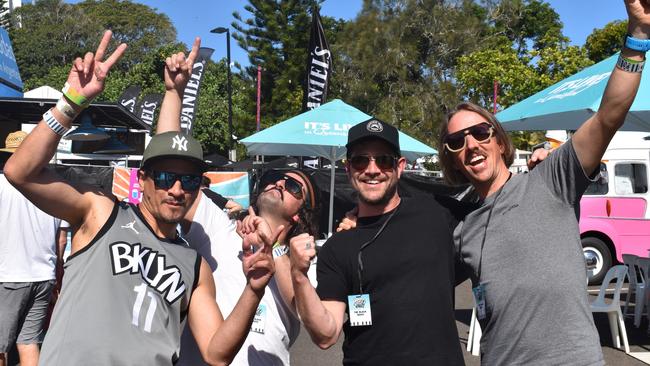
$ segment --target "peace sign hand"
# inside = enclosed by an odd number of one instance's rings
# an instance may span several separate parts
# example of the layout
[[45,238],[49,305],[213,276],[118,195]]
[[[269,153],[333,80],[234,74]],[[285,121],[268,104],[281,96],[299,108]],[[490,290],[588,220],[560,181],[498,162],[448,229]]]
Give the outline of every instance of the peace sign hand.
[[112,54],[103,62],[105,53],[112,36],[112,31],[106,30],[95,53],[87,52],[82,60],[79,56],[75,59],[67,80],[68,84],[88,100],[92,100],[102,92],[104,88],[104,82],[110,70],[113,66],[123,55],[127,47],[124,43],[120,44]]
[[186,59],[184,52],[176,53],[165,59],[164,80],[166,90],[169,91],[174,90],[180,95],[182,95],[191,75],[194,63],[198,55],[201,41],[199,37],[196,37],[190,53]]

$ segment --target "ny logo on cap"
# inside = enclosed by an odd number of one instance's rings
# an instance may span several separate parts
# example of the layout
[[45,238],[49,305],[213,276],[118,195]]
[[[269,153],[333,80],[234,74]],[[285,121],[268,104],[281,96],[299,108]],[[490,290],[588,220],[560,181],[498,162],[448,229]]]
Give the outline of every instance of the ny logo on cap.
[[368,122],[366,127],[368,131],[376,133],[382,132],[383,130],[383,126],[380,122],[376,120],[373,120]]
[[175,148],[180,151],[187,151],[187,146],[188,140],[183,136],[177,135],[173,138],[172,143],[173,143],[171,148],[173,149]]

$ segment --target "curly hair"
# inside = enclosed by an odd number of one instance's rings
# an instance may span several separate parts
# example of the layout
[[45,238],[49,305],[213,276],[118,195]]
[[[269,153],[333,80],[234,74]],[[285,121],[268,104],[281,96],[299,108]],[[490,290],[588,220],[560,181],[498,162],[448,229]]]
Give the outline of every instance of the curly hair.
[[459,185],[469,183],[468,179],[454,166],[453,155],[445,147],[444,142],[448,134],[448,128],[449,122],[455,115],[461,111],[467,111],[476,113],[482,116],[489,123],[493,126],[496,138],[498,143],[503,146],[504,151],[501,155],[506,167],[510,167],[514,161],[515,149],[509,137],[494,115],[485,109],[471,102],[464,102],[459,104],[447,114],[447,118],[440,126],[438,147],[440,163],[445,181],[450,184],[455,185]]

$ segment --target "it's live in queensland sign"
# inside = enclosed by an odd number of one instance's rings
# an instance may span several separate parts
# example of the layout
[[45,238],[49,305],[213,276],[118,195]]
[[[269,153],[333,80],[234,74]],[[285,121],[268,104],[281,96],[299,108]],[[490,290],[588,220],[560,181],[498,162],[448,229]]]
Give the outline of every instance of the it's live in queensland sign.
[[16,61],[9,36],[6,30],[0,27],[0,97],[23,97],[23,84]]

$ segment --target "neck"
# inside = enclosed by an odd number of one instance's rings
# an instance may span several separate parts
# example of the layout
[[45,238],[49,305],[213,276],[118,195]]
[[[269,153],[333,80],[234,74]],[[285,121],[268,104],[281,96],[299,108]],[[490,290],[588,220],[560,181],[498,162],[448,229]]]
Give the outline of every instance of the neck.
[[277,241],[282,244],[286,244],[286,237],[291,227],[291,223],[286,220],[279,218],[275,215],[267,214],[260,212],[259,216],[263,218],[268,223],[273,233],[278,226],[282,225],[285,227],[280,234]]
[[155,235],[161,238],[171,239],[175,239],[177,234],[176,231],[178,223],[158,222],[153,216],[146,208],[146,206],[141,204],[139,207],[143,217],[153,231]]
[[400,195],[396,192],[393,196],[386,204],[374,205],[369,204],[359,200],[358,204],[359,210],[358,217],[362,217],[377,216],[384,214],[391,211],[397,207],[401,201]]
[[504,169],[500,169],[497,175],[493,180],[486,184],[482,186],[475,186],[477,192],[482,199],[484,199],[495,193],[504,186],[509,179],[512,173],[506,168]]
[[181,224],[181,229],[183,234],[186,234],[190,230],[193,220],[196,211],[203,194],[200,191],[194,202],[184,217],[180,224]]

